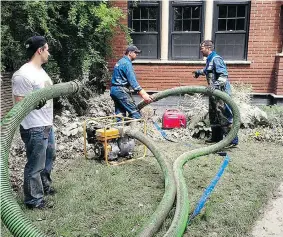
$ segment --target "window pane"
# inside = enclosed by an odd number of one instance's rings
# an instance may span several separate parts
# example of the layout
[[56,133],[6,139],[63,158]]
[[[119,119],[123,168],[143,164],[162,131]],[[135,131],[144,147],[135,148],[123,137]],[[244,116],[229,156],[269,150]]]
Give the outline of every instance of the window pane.
[[182,19],[182,8],[180,7],[176,7],[172,8],[174,9],[174,19]]
[[215,45],[216,50],[225,60],[230,59],[235,60],[239,60],[244,59],[245,41],[246,34],[231,34],[227,33],[229,34],[216,34]]
[[193,7],[192,12],[192,18],[199,18],[200,16],[200,7],[196,6],[197,7]]
[[194,33],[190,34],[176,34],[172,35],[172,55],[173,59],[199,59],[199,50],[200,38],[200,34],[198,33]]
[[159,53],[159,48],[160,34],[159,36],[160,28],[159,22],[160,2],[156,0],[156,4],[152,5],[146,3],[151,1],[145,0],[138,0],[134,6],[129,9],[128,20],[129,18],[129,27],[133,29],[133,32],[130,34],[134,44],[143,51],[139,56],[139,58],[148,59],[156,59],[160,56]]
[[183,23],[183,31],[190,31],[191,25],[190,27],[191,21],[189,20],[184,20]]
[[192,20],[192,26],[191,30],[194,31],[200,31],[199,24],[199,20]]
[[236,23],[237,25],[236,26],[236,30],[245,30],[245,19],[237,19]]
[[138,20],[133,20],[133,30],[136,32],[140,32],[140,21]]
[[238,6],[237,9],[237,17],[245,17],[246,13],[245,15],[246,7],[244,6]]
[[227,6],[219,6],[219,18],[226,18],[227,16]]
[[157,8],[149,8],[149,19],[156,19],[157,17]]
[[[248,25],[249,23],[247,19],[246,20],[247,13],[250,9],[248,4],[243,4],[240,0],[238,4],[236,2],[232,5],[228,5],[223,2],[223,6],[219,1],[218,10],[219,10],[218,23],[218,29],[216,29],[214,33],[215,35],[215,48],[218,53],[226,60],[246,60],[246,50],[247,36],[248,38],[247,31]],[[217,30],[222,32],[218,33]]]
[[183,18],[186,19],[190,19],[191,17],[191,7],[184,7]]
[[141,32],[147,32],[148,30],[148,21],[146,20],[142,20],[141,23]]
[[174,25],[174,31],[182,31],[182,20],[175,20]]
[[173,13],[172,11],[173,29],[175,29],[171,31],[171,45],[169,45],[171,58],[176,60],[181,59],[185,60],[196,59],[200,59],[199,44],[200,44],[201,36],[200,28],[201,26],[201,3],[198,5],[191,5],[188,0],[186,6],[184,1],[174,1],[177,5],[177,2],[182,2],[182,6],[176,6],[172,7]]
[[139,54],[139,58],[148,58],[157,59],[158,52],[157,47],[158,47],[157,40],[158,39],[157,35],[153,35],[147,34],[145,35],[132,35],[133,42],[138,48],[142,50],[143,51]]
[[148,19],[148,8],[142,7],[141,8],[141,19]]
[[152,32],[156,32],[157,30],[157,24],[156,20],[149,20],[149,31]]
[[134,8],[133,11],[133,19],[140,19],[140,9],[138,8]]
[[236,17],[236,6],[228,6],[228,17]]
[[227,31],[232,31],[236,29],[235,23],[236,25],[236,20],[234,19],[228,19],[227,24]]
[[222,20],[218,20],[218,31],[226,31],[226,20],[224,19]]

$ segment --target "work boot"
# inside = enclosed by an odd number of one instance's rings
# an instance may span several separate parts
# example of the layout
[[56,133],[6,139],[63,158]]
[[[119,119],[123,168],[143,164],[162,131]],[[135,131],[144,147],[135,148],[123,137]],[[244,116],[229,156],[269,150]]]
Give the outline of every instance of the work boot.
[[26,204],[28,203],[25,204],[28,209],[42,209],[46,207],[46,202],[47,201],[43,200],[41,202],[34,204]]
[[210,138],[206,140],[205,139],[205,143],[210,143],[208,144],[216,143],[216,141],[211,138]]
[[51,195],[51,196],[56,194],[57,192],[53,187],[49,187],[44,189],[44,194],[47,195]]
[[212,131],[211,138],[205,141],[207,143],[216,143],[222,140],[223,138],[223,132],[221,127],[212,127],[211,129]]

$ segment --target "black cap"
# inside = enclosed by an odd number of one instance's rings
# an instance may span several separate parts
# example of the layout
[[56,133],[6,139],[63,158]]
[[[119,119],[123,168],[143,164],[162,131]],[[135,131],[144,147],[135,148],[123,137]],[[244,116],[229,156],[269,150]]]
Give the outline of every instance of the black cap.
[[42,36],[32,36],[34,37],[30,37],[25,43],[25,45],[27,52],[28,56],[31,58],[37,50],[39,48],[43,46],[47,43],[46,39]]
[[127,47],[126,52],[127,53],[132,51],[135,52],[139,53],[142,51],[140,50],[134,45],[131,45]]

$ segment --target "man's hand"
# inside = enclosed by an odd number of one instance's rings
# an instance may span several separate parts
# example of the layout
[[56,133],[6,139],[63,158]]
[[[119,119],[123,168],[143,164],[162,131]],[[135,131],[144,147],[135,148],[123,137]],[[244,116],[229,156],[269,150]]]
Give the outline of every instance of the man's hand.
[[208,94],[212,94],[216,88],[215,88],[213,84],[209,84],[211,85],[208,85],[206,89],[208,93]]
[[142,89],[143,90],[139,91],[139,94],[147,104],[152,102],[153,100],[146,91]]
[[152,102],[153,100],[151,96],[150,97],[147,93],[141,97],[143,98],[143,99],[147,104]]
[[42,108],[46,103],[47,99],[46,101],[46,98],[42,98],[39,102],[38,106],[35,108],[38,110]]
[[197,70],[192,72],[194,78],[197,78],[202,74],[200,70]]

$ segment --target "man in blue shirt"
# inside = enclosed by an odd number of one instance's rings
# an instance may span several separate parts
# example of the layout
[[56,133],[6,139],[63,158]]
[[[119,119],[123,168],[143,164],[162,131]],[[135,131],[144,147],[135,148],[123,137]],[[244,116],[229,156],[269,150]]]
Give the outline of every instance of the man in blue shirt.
[[141,115],[137,108],[137,107],[133,99],[130,91],[130,87],[141,96],[143,100],[147,103],[152,102],[152,99],[148,94],[139,84],[136,77],[132,64],[132,60],[133,62],[141,51],[135,46],[131,45],[126,48],[125,54],[116,64],[113,72],[110,91],[110,95],[114,102],[115,106],[115,114],[117,115],[119,114],[125,117],[127,112],[129,117],[137,119],[141,118]]
[[[203,56],[207,57],[206,61],[206,65],[204,69],[198,70],[193,72],[195,78],[197,78],[201,75],[206,76],[208,84],[211,89],[217,89],[225,92],[231,96],[231,87],[230,83],[228,79],[228,75],[227,68],[222,57],[217,54],[214,50],[214,45],[213,41],[209,40],[204,40],[200,45],[200,50]],[[209,116],[212,132],[211,139],[207,140],[208,143],[213,142],[218,142],[223,139],[223,136],[227,135],[230,131],[233,120],[233,115],[230,107],[221,100],[213,96],[209,96]],[[238,136],[232,141],[231,145],[238,145]]]

